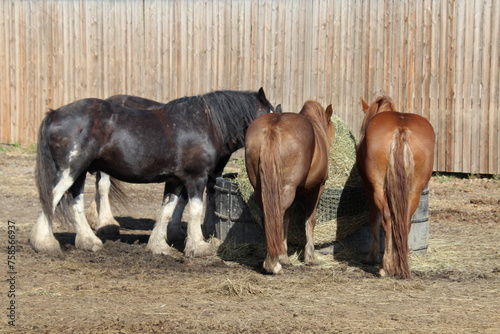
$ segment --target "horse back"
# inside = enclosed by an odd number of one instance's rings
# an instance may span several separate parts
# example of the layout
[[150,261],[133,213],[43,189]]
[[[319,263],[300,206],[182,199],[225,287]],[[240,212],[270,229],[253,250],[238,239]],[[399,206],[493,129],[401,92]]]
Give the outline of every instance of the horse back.
[[106,101],[116,104],[131,108],[138,109],[149,110],[153,110],[161,108],[164,104],[153,100],[141,97],[130,95],[126,95],[120,94],[118,95],[114,95],[106,99]]

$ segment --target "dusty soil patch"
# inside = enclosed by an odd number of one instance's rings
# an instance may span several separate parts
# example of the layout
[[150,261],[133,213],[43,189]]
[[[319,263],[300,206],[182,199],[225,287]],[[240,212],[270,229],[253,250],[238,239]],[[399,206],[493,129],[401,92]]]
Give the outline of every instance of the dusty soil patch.
[[[341,260],[323,256],[321,266],[314,268],[298,265],[286,267],[285,274],[278,276],[262,275],[258,264],[230,261],[226,256],[201,259],[173,258],[151,255],[144,250],[162,196],[162,185],[126,185],[130,200],[130,206],[114,210],[123,226],[121,239],[107,240],[103,251],[90,253],[74,249],[72,232],[56,222],[55,229],[63,247],[63,255],[57,256],[35,253],[28,243],[28,235],[40,211],[34,180],[34,153],[2,146],[0,154],[0,181],[1,217],[0,236],[3,280],[2,287],[0,332],[29,333],[98,333],[132,333],[145,332],[168,333],[383,333],[497,333],[500,329],[500,255],[499,251],[500,181],[488,179],[464,179],[433,177],[430,186],[431,229],[428,255],[412,257],[413,280],[380,279],[374,273],[376,268],[363,266],[355,257]],[[7,220],[15,222],[17,246],[15,268],[17,272],[15,284],[16,327],[7,326],[7,313],[9,284],[7,274]],[[86,202],[93,194],[93,180],[89,177],[86,192]]]

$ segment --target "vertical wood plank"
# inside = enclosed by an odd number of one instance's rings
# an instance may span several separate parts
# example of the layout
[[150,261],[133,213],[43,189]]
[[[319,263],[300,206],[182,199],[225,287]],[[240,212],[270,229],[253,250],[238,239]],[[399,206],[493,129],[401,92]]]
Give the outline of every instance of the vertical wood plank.
[[492,42],[491,45],[490,70],[490,86],[489,115],[489,122],[490,127],[489,134],[489,141],[491,144],[489,147],[489,156],[492,157],[489,164],[488,173],[493,173],[500,174],[500,117],[499,113],[500,107],[500,44],[497,37],[500,36],[500,3],[497,1],[493,1],[492,18],[491,17],[492,26],[491,33],[492,37],[496,37],[496,42]]

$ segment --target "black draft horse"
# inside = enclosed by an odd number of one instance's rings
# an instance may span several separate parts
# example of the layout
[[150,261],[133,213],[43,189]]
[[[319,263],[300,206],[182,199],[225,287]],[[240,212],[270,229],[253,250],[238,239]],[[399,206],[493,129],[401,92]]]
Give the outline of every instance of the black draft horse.
[[125,182],[136,183],[166,182],[164,198],[160,214],[148,242],[147,249],[155,254],[171,254],[172,250],[166,241],[168,222],[180,220],[185,206],[189,200],[191,220],[188,224],[184,253],[188,256],[204,256],[213,254],[213,249],[204,239],[201,227],[203,206],[202,197],[209,176],[220,174],[232,152],[243,146],[245,132],[250,123],[260,115],[274,111],[261,88],[258,92],[219,91],[198,96],[181,98],[170,102],[158,109],[148,111],[132,109],[99,99],[83,99],[49,112],[40,126],[36,168],[36,178],[42,211],[30,235],[30,241],[35,250],[45,252],[60,252],[60,246],[53,234],[52,223],[57,207],[64,218],[72,222],[76,231],[76,248],[92,251],[102,248],[102,241],[93,233],[85,217],[83,203],[83,189],[87,172],[102,172]]
[[[111,210],[110,197],[114,200],[120,202],[125,202],[125,193],[120,184],[117,180],[102,172],[96,172],[96,181],[95,185],[96,189],[95,196],[86,215],[88,222],[95,231],[97,235],[119,235],[120,224],[115,219]],[[141,110],[153,110],[160,109],[165,104],[153,100],[137,96],[120,94],[114,95],[106,99],[106,101],[121,105],[130,108]],[[170,241],[175,240],[180,240],[185,238],[185,232],[179,227],[169,222],[168,229],[168,233]]]

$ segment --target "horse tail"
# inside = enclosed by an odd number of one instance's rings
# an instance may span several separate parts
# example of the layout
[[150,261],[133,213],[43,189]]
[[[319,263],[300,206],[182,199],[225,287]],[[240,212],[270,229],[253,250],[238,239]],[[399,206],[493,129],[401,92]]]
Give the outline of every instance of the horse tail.
[[124,190],[122,182],[112,177],[110,177],[110,183],[111,183],[109,195],[113,203],[118,203],[125,206],[127,202],[127,196],[125,190]]
[[54,213],[53,202],[53,188],[56,182],[57,176],[57,168],[51,154],[47,128],[49,122],[50,124],[51,116],[55,111],[51,111],[43,121],[39,130],[35,172],[35,177],[42,209],[49,219],[53,218]]
[[263,213],[263,223],[266,237],[267,251],[270,257],[277,257],[285,252],[283,244],[284,229],[283,222],[283,215],[281,207],[281,185],[282,181],[281,172],[281,163],[279,149],[281,140],[279,134],[270,128],[261,145],[259,169],[261,194]]
[[70,203],[72,202],[72,196],[67,193],[62,198],[59,203],[55,203],[56,207],[54,205],[53,191],[59,178],[57,165],[51,152],[49,127],[52,121],[53,116],[56,111],[52,110],[48,114],[43,121],[39,130],[35,171],[35,177],[39,195],[39,199],[44,213],[51,222],[54,217],[54,214],[57,213],[65,223],[71,222],[72,210]]
[[409,131],[407,127],[402,127],[395,131],[390,147],[388,166],[385,185],[385,189],[392,222],[392,235],[394,270],[394,275],[404,278],[410,278],[408,236],[411,225],[411,217],[409,211],[409,195],[411,187],[414,170],[414,162],[413,155],[409,142]]

